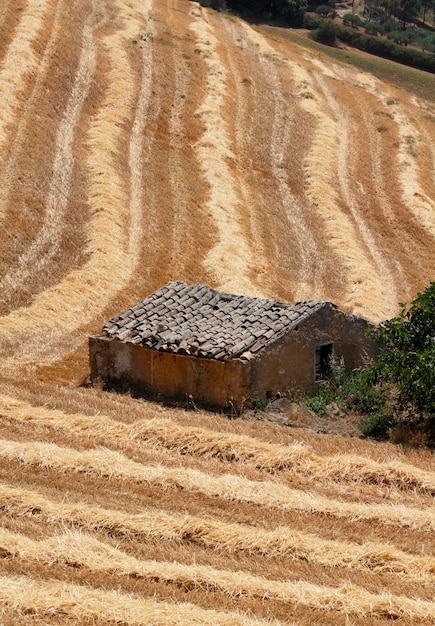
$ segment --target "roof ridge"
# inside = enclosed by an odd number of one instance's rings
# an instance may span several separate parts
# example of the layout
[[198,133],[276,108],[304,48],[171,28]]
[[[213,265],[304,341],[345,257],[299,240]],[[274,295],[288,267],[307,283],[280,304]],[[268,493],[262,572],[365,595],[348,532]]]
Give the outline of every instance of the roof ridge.
[[171,281],[125,311],[110,319],[102,329],[107,335],[125,342],[141,344],[155,350],[191,354],[206,358],[226,360],[242,357],[244,352],[255,355],[268,345],[299,324],[327,302],[312,299],[295,303],[283,303],[270,299],[223,292],[202,283],[189,284],[182,281]]

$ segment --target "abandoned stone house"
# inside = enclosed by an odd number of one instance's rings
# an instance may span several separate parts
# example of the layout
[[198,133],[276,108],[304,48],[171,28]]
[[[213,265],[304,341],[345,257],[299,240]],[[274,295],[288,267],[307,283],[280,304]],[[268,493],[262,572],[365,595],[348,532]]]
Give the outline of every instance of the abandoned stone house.
[[240,411],[250,398],[268,398],[280,393],[308,390],[318,378],[326,375],[332,356],[342,361],[347,369],[354,369],[375,356],[375,347],[365,336],[367,320],[340,312],[332,303],[313,300],[290,305],[271,300],[227,294],[201,284],[188,285],[183,282],[171,282],[124,312],[109,320],[100,335],[89,337],[91,379],[138,388],[145,394],[164,399],[186,401],[189,397],[198,405],[221,409],[230,408]]

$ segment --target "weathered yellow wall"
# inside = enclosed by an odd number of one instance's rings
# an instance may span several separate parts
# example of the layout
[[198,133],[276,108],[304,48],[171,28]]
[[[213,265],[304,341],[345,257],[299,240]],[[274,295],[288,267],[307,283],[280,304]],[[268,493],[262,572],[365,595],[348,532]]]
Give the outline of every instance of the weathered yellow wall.
[[272,395],[278,392],[285,393],[289,392],[308,391],[315,381],[315,348],[328,343],[334,343],[334,357],[339,363],[342,359],[346,369],[351,370],[366,364],[375,358],[378,349],[365,337],[366,322],[362,319],[348,316],[336,309],[325,307],[312,315],[295,330],[269,345],[265,350],[260,359],[252,362],[252,389],[255,389],[255,395],[263,396]]
[[91,337],[89,341],[91,372],[91,380],[98,379],[142,387],[144,392],[170,399],[186,400],[191,395],[194,402],[201,405],[231,408],[231,401],[238,411],[245,398],[249,396],[250,363],[240,361],[222,362],[150,350],[148,348],[103,337]]
[[354,319],[333,308],[326,307],[311,316],[296,329],[272,343],[262,351],[260,356],[249,361],[236,360],[225,362],[155,351],[135,344],[124,343],[116,339],[101,337],[90,337],[91,378],[137,386],[153,396],[186,401],[190,395],[196,404],[210,407],[231,408],[231,402],[237,410],[241,410],[247,398],[272,396],[278,392],[294,394],[299,391],[308,391],[315,381],[315,351],[317,346],[334,342],[334,354],[337,360],[343,358],[346,369],[353,369],[364,364],[366,356],[372,359],[376,353],[375,347],[366,338],[364,334],[366,323],[359,318]]

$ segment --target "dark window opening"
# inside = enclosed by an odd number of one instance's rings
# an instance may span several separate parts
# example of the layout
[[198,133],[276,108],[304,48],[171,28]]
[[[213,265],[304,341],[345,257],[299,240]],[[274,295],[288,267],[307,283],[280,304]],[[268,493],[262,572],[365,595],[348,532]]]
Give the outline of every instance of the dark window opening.
[[329,343],[317,347],[315,351],[315,374],[316,380],[324,379],[329,377],[331,371],[331,367],[333,358],[333,343]]

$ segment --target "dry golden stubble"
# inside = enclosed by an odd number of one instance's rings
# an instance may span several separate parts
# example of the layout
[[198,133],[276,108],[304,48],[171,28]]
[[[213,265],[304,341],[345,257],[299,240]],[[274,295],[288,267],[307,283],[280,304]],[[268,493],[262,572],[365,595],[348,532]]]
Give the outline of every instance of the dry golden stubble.
[[5,556],[48,564],[57,562],[76,567],[86,567],[92,570],[102,570],[122,576],[130,576],[161,581],[167,583],[210,591],[216,591],[236,597],[257,597],[292,604],[301,604],[318,609],[365,616],[393,618],[408,617],[419,619],[433,616],[434,603],[429,601],[415,600],[385,592],[374,594],[355,585],[345,584],[338,588],[314,585],[305,581],[294,582],[271,580],[242,571],[232,572],[205,566],[152,561],[141,561],[92,537],[76,532],[72,532],[55,536],[39,541],[34,541],[23,535],[0,529],[0,548]]
[[53,580],[37,581],[25,576],[10,577],[2,576],[0,580],[0,601],[4,608],[13,609],[17,616],[30,613],[49,616],[64,615],[78,619],[88,618],[109,622],[128,624],[132,626],[178,626],[182,625],[213,626],[257,626],[269,624],[278,626],[277,622],[267,622],[246,616],[240,613],[219,611],[203,609],[193,604],[172,602],[160,602],[154,599],[93,588],[88,586],[70,584]]
[[[216,490],[216,478],[196,471],[182,468],[167,468],[159,466],[148,466],[132,461],[120,453],[102,449],[97,449],[79,452],[70,448],[60,447],[53,444],[16,442],[0,440],[0,457],[13,461],[41,466],[48,469],[54,468],[64,472],[71,471],[107,479],[118,479],[151,485],[160,486],[164,489],[175,488],[201,493],[225,499],[237,500],[233,492],[228,495],[228,489],[231,482],[235,480],[235,490],[241,490],[237,478],[232,475],[225,475],[218,478],[220,490]],[[423,555],[419,556],[407,554],[388,544],[369,542],[358,544],[342,541],[333,541],[321,539],[314,535],[281,528],[279,532],[281,536],[282,546],[276,545],[271,553],[283,555],[296,560],[303,560],[325,566],[340,567],[379,572],[397,572],[410,581],[435,581],[435,558]],[[262,531],[264,535],[264,545],[268,545],[278,531]],[[262,484],[249,482],[256,488],[261,488]],[[223,528],[232,526],[223,523]],[[243,550],[243,540],[239,547]],[[243,492],[239,500],[243,501]],[[268,507],[267,500],[263,505]],[[265,554],[269,553],[265,547]]]
[[136,421],[132,424],[126,424],[102,415],[65,414],[59,411],[34,406],[0,393],[0,414],[5,418],[20,422],[40,424],[69,433],[94,436],[98,434],[110,444],[122,445],[126,444],[151,445],[177,451],[181,455],[189,454],[195,457],[214,458],[224,461],[251,465],[258,469],[274,473],[290,470],[313,479],[324,478],[333,481],[358,482],[398,488],[411,492],[415,490],[431,495],[435,494],[435,473],[424,470],[397,460],[389,462],[381,462],[355,455],[342,454],[323,456],[315,454],[308,446],[298,443],[286,446],[271,443],[240,434],[219,432],[206,428],[181,426],[171,419],[157,418]]

